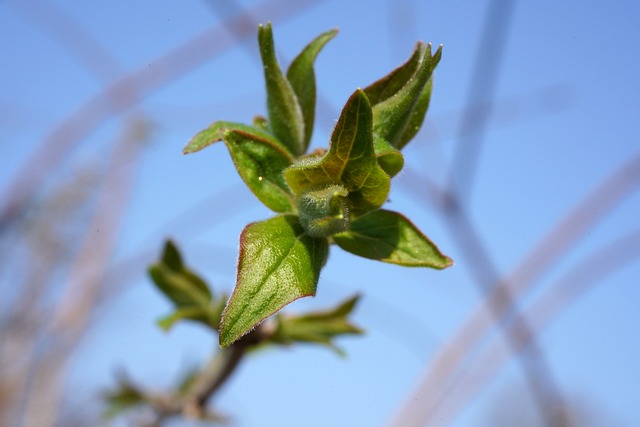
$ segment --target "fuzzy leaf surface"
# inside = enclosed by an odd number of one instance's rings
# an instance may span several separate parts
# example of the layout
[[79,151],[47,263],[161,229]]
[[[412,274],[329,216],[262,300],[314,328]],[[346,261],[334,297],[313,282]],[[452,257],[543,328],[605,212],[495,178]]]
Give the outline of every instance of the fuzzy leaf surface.
[[297,155],[304,153],[306,147],[304,142],[305,138],[304,120],[301,107],[293,88],[282,72],[276,57],[271,24],[269,23],[265,26],[259,26],[258,38],[266,83],[269,124],[273,135],[287,146],[291,152]]
[[334,235],[333,238],[337,245],[349,252],[362,257],[405,266],[426,267],[441,269],[451,266],[453,262],[450,258],[442,254],[435,244],[428,239],[417,227],[401,214],[386,210],[377,210],[352,222],[350,231]]
[[282,171],[291,164],[293,159],[291,155],[277,139],[262,129],[233,122],[220,121],[214,123],[207,129],[201,132],[185,147],[184,152],[189,153],[199,150],[218,141],[224,141],[240,176],[257,198],[266,206],[276,212],[290,212],[293,208],[293,197],[284,179]]
[[364,92],[358,88],[347,102],[332,134],[329,151],[323,156],[316,156],[303,159],[285,170],[285,178],[293,192],[298,194],[326,185],[341,185],[348,190],[351,211],[356,217],[378,208],[386,201],[390,186],[390,178],[378,163],[373,144],[372,123],[373,117],[370,103]]
[[223,314],[220,333],[220,346],[226,347],[247,333],[266,318],[291,302],[302,297],[315,295],[317,283],[321,269],[328,256],[328,240],[306,236],[295,215],[282,215],[267,220],[250,224],[243,231],[240,238],[240,251],[236,286]]
[[414,52],[408,61],[385,77],[375,82],[364,90],[371,101],[374,116],[373,125],[374,134],[384,139],[396,148],[401,149],[413,138],[420,128],[424,119],[429,103],[431,91],[431,75],[441,56],[441,47],[432,58],[431,53],[431,45],[418,43]]
[[314,67],[314,62],[318,54],[328,41],[335,37],[337,30],[332,30],[322,34],[309,43],[297,57],[292,62],[287,72],[287,78],[291,85],[297,97],[301,109],[304,122],[304,149],[301,151],[305,152],[310,142],[314,126],[316,95],[316,81]]
[[305,230],[307,235],[314,237],[328,237],[336,233],[348,230],[350,223],[349,209],[346,197],[348,193],[344,187],[336,185],[331,185],[324,188],[306,192],[298,197],[298,206],[299,220]]

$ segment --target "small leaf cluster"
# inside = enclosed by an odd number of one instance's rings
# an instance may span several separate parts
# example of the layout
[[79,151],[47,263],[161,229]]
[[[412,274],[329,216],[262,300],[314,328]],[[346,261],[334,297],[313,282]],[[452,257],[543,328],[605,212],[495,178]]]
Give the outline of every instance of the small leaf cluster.
[[[319,51],[337,34],[335,30],[323,33],[307,45],[284,73],[277,62],[271,25],[259,26],[258,38],[267,90],[267,117],[257,116],[251,125],[219,120],[195,136],[182,151],[186,154],[198,151],[218,141],[224,142],[240,176],[259,200],[278,215],[269,219],[249,224],[241,233],[236,286],[222,314],[219,334],[221,347],[228,346],[250,331],[266,318],[298,298],[315,295],[320,272],[327,260],[332,244],[358,256],[394,264],[444,269],[453,263],[414,224],[401,214],[380,208],[388,199],[391,179],[401,171],[405,161],[401,151],[420,129],[429,105],[433,72],[441,57],[441,47],[433,55],[430,44],[418,43],[409,60],[386,76],[363,89],[356,89],[346,103],[332,133],[328,149],[307,153],[314,125],[316,96],[314,63]],[[307,328],[309,319],[301,318],[297,323],[307,336],[320,336],[324,333]]]
[[[149,267],[149,275],[155,285],[174,305],[174,311],[158,320],[158,324],[165,332],[178,321],[190,321],[198,323],[218,332],[222,315],[228,297],[224,293],[216,297],[208,284],[185,264],[179,250],[172,241],[167,240],[159,260]],[[293,314],[277,316],[273,323],[261,328],[242,344],[253,347],[270,344],[287,346],[296,343],[315,343],[324,345],[341,353],[333,340],[340,335],[361,334],[362,330],[351,323],[348,318],[360,297],[355,296],[328,310],[298,315]]]
[[174,305],[174,311],[168,315],[158,320],[158,324],[165,332],[172,327],[174,323],[180,320],[190,320],[206,325],[217,332],[227,296],[223,295],[214,298],[212,291],[203,279],[185,265],[178,249],[172,241],[168,240],[165,244],[160,260],[149,267],[149,275],[156,286]]
[[[328,347],[342,356],[342,351],[334,342],[336,338],[346,335],[359,335],[364,331],[352,324],[349,318],[360,297],[356,295],[332,308],[303,314],[280,314],[271,321],[263,323],[235,342],[231,347],[218,350],[210,366],[188,371],[172,389],[160,394],[151,393],[139,386],[123,375],[119,376],[117,383],[112,389],[104,393],[105,417],[109,419],[137,409],[151,409],[159,419],[184,414],[201,420],[220,421],[220,415],[209,410],[205,405],[214,391],[210,385],[217,383],[217,376],[225,377],[225,362],[233,352],[243,354],[248,351],[269,346],[290,346],[296,344],[316,344]],[[203,325],[216,333],[220,330],[220,322],[227,298],[224,294],[216,295],[207,283],[185,263],[176,245],[170,239],[165,244],[158,261],[149,267],[149,275],[156,287],[174,305],[174,311],[158,320],[158,324],[165,332],[177,322],[188,321]]]

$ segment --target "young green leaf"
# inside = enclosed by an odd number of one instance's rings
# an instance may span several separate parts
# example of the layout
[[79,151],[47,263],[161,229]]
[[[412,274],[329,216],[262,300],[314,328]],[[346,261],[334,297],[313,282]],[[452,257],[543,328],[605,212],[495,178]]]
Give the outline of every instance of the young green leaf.
[[211,303],[205,306],[183,306],[178,308],[173,312],[157,321],[158,326],[166,332],[177,322],[181,320],[189,320],[202,323],[217,331],[219,328],[220,322],[227,298],[227,295],[220,295],[211,301]]
[[314,126],[316,94],[316,82],[313,64],[318,54],[328,41],[335,37],[337,30],[332,30],[322,34],[309,43],[305,48],[292,62],[287,72],[287,78],[291,85],[297,97],[302,113],[304,120],[304,148],[303,152],[305,152],[310,142]]
[[395,143],[398,148],[401,149],[414,138],[422,126],[426,116],[430,102],[433,83],[433,76],[431,76],[425,85],[408,117],[404,133],[400,136],[398,138]]
[[372,104],[374,116],[373,124],[374,134],[386,140],[396,148],[401,149],[413,138],[420,128],[425,117],[429,102],[431,91],[431,75],[441,56],[441,46],[432,58],[431,53],[431,46],[418,43],[410,59],[404,64],[383,78],[364,89]]
[[403,64],[395,69],[385,76],[363,89],[364,90],[373,106],[374,106],[396,95],[406,84],[416,72],[419,66],[424,60],[426,50],[424,44],[419,42],[414,49],[410,58]]
[[300,222],[306,231],[306,234],[313,237],[327,237],[336,233],[348,230],[350,223],[350,217],[347,199],[348,193],[344,187],[336,185],[331,185],[312,191],[308,191],[298,197],[298,210]]
[[201,278],[184,266],[182,259],[175,244],[172,241],[168,240],[165,245],[160,262],[153,264],[149,269],[149,273],[156,286],[178,307],[191,306],[203,306],[208,304],[212,297],[211,292],[207,285]]
[[342,185],[349,193],[351,213],[356,216],[364,214],[380,207],[386,200],[390,186],[390,178],[378,163],[373,145],[372,124],[372,111],[367,97],[363,91],[358,88],[347,102],[332,134],[329,151],[322,157],[312,157],[308,159],[302,159],[285,170],[285,178],[291,189],[298,195],[324,185]]
[[142,390],[141,390],[128,379],[124,377],[119,379],[118,384],[116,389],[104,393],[103,397],[106,407],[103,415],[105,419],[110,420],[119,415],[127,411],[148,403],[147,398]]
[[232,130],[225,133],[224,138],[237,170],[247,185],[260,201],[275,212],[293,212],[293,196],[284,179],[282,171],[291,164],[292,160],[286,152],[267,140],[261,139],[254,134],[245,133],[241,131]]
[[401,214],[386,210],[377,210],[352,222],[350,231],[334,235],[333,238],[336,244],[346,251],[362,257],[405,266],[427,267],[442,269],[450,266],[454,263],[450,258],[442,254],[433,242],[428,239],[417,227]]
[[273,135],[280,140],[296,155],[301,155],[305,150],[305,134],[303,113],[296,95],[289,81],[283,74],[280,68],[276,57],[271,24],[267,22],[267,26],[259,26],[258,38],[266,83],[269,123]]
[[317,343],[326,345],[342,354],[339,348],[333,343],[333,339],[339,336],[344,335],[363,334],[362,330],[351,323],[348,318],[360,297],[357,295],[343,302],[333,309],[301,315],[278,315],[274,334],[269,340],[280,344],[289,345],[295,342],[302,342]]
[[404,163],[404,157],[401,152],[392,146],[385,140],[376,136],[374,139],[374,150],[379,164],[386,173],[391,177],[393,177],[402,170]]
[[160,327],[167,331],[177,320],[186,319],[199,322],[217,330],[219,325],[221,309],[219,299],[214,300],[211,291],[203,280],[185,266],[178,250],[171,241],[166,241],[160,262],[153,264],[149,269],[149,273],[153,281],[160,291],[164,293],[174,304],[176,311],[158,321]]
[[315,295],[316,287],[320,272],[328,256],[328,239],[314,238],[307,235],[295,216],[291,215],[282,215],[267,220],[250,224],[243,231],[240,238],[240,251],[236,286],[223,314],[220,332],[220,345],[225,348],[248,332],[267,317],[293,301],[302,297]]
[[223,140],[227,147],[238,172],[243,180],[260,201],[275,212],[291,212],[293,208],[293,197],[284,179],[282,171],[292,163],[292,157],[288,151],[284,149],[281,143],[268,133],[258,128],[231,122],[220,121],[214,123],[207,129],[199,133],[185,148],[184,153],[190,153],[199,150],[217,141]]
[[[177,322],[181,320],[190,320],[206,324],[212,326],[219,323],[219,317],[217,323],[212,318],[209,307],[203,306],[185,306],[187,307],[178,308],[173,312],[163,317],[157,321],[158,326],[166,332]],[[217,326],[213,328],[217,330]]]

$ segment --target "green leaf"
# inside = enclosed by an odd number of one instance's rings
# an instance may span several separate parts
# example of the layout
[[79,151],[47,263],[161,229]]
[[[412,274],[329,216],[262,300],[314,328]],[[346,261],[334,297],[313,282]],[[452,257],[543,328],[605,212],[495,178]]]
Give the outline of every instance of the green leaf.
[[200,322],[217,331],[219,325],[224,297],[214,299],[208,286],[202,279],[186,267],[178,250],[171,241],[166,241],[160,262],[153,264],[149,269],[149,273],[156,287],[171,300],[176,308],[174,312],[158,321],[159,326],[166,331],[177,321],[185,319]]
[[424,44],[419,42],[416,46],[410,58],[403,64],[384,77],[376,81],[364,89],[373,107],[374,106],[383,102],[397,94],[406,84],[412,77],[425,57],[426,50]]
[[270,131],[269,130],[269,126],[267,118],[263,116],[259,115],[258,115],[253,118],[252,124],[254,127],[266,132]]
[[284,151],[288,152],[288,148],[281,142],[268,132],[268,125],[265,118],[261,116],[256,116],[253,121],[254,125],[251,126],[240,123],[227,121],[217,121],[213,123],[208,127],[195,135],[183,149],[182,154],[191,154],[199,151],[215,143],[223,140],[224,133],[230,130],[233,130],[255,135],[257,138],[267,140],[271,143],[276,145]]
[[269,316],[293,301],[302,297],[315,295],[317,283],[321,269],[328,256],[328,239],[313,238],[307,235],[295,216],[291,215],[282,215],[263,221],[250,224],[243,231],[240,238],[240,250],[236,286],[223,314],[220,333],[220,346],[226,347],[233,343]]
[[373,144],[371,107],[364,92],[358,88],[350,98],[344,108],[332,135],[329,151],[323,157],[315,156],[301,159],[285,170],[285,178],[293,192],[299,195],[307,191],[328,185],[342,185],[349,193],[351,213],[356,216],[361,215],[378,208],[386,201],[390,186],[390,178],[378,163]]
[[301,342],[316,343],[328,346],[341,354],[341,350],[334,345],[333,339],[342,335],[346,335],[363,334],[362,330],[351,323],[348,318],[360,297],[357,295],[343,302],[333,309],[301,315],[278,315],[275,332],[270,339],[274,342],[285,345],[290,345],[296,342]]
[[252,134],[244,133],[240,131],[229,131],[225,133],[224,138],[237,170],[247,185],[264,205],[276,212],[291,212],[293,208],[293,196],[284,179],[283,170],[291,164],[292,160],[286,152],[267,140],[261,139]]
[[125,378],[121,378],[117,387],[115,390],[104,393],[103,397],[106,407],[103,416],[109,420],[129,410],[147,403],[147,399],[143,392],[127,379]]
[[184,153],[190,153],[199,150],[217,141],[224,141],[240,176],[258,199],[269,208],[277,212],[291,212],[293,208],[293,197],[283,177],[283,170],[291,164],[293,159],[290,154],[281,143],[268,133],[258,128],[231,122],[219,121],[214,123],[207,129],[199,133],[185,148]]
[[404,158],[401,152],[392,146],[385,140],[379,137],[374,137],[374,148],[378,162],[384,171],[391,177],[393,177],[402,170],[404,163]]
[[398,213],[385,210],[377,210],[352,222],[350,231],[332,236],[335,242],[343,249],[349,252],[362,257],[405,266],[428,267],[442,269],[450,266],[454,263],[450,258],[442,254],[434,243],[429,240],[420,230],[405,217]]
[[302,113],[304,120],[304,148],[303,152],[305,152],[310,142],[314,126],[316,95],[316,82],[313,64],[318,54],[328,41],[335,37],[337,30],[332,30],[322,34],[309,43],[297,57],[292,62],[287,72],[287,78],[291,85],[297,97]]
[[[223,306],[217,310],[211,306],[187,306],[177,309],[173,312],[157,321],[158,326],[166,332],[178,321],[183,320],[189,320],[204,323],[217,331],[220,321]],[[224,304],[224,300],[221,300]]]
[[384,139],[396,148],[401,149],[413,138],[420,128],[428,108],[431,91],[431,75],[441,56],[441,46],[432,58],[431,53],[431,44],[418,43],[414,52],[408,61],[385,77],[381,79],[364,89],[372,104],[374,117],[373,124],[373,133]]
[[350,220],[349,210],[347,199],[348,193],[344,187],[336,185],[330,185],[326,187],[312,191],[307,191],[298,198],[298,209],[300,222],[306,231],[307,235],[314,237],[327,237],[333,234],[344,231],[349,230]]
[[201,278],[184,266],[182,259],[175,244],[172,241],[168,240],[165,245],[160,262],[153,264],[149,269],[149,273],[153,281],[160,291],[164,293],[177,307],[198,306],[207,306],[212,297],[212,294],[207,285]]
[[304,122],[302,110],[293,88],[282,72],[278,64],[275,52],[271,24],[267,22],[266,26],[259,25],[258,38],[266,83],[269,122],[273,135],[285,144],[294,155],[301,155],[305,150],[305,135]]
[[404,133],[398,139],[396,142],[396,146],[401,149],[409,142],[412,140],[421,128],[427,113],[431,97],[433,82],[433,76],[431,76],[422,91],[408,118]]

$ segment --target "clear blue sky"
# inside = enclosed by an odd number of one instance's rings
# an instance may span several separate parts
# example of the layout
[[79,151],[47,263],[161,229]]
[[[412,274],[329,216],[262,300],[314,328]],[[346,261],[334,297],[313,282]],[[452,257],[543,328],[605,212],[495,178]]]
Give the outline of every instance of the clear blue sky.
[[[508,274],[549,230],[604,179],[639,152],[640,5],[631,0],[610,2],[516,2],[507,26],[492,96],[492,109],[467,209],[500,273]],[[269,351],[249,359],[215,402],[241,426],[384,426],[418,381],[428,361],[483,299],[441,214],[412,189],[425,187],[408,171],[398,177],[393,188],[390,208],[404,212],[458,264],[445,272],[381,265],[334,250],[320,281],[317,298],[294,303],[292,310],[326,307],[359,291],[364,297],[354,318],[369,334],[340,341],[349,356],[343,360],[320,348]],[[179,152],[191,136],[218,118],[246,122],[265,111],[265,97],[255,35],[241,43],[224,38],[209,41],[229,46],[167,81],[136,104],[100,123],[70,154],[63,167],[70,170],[85,162],[100,162],[106,148],[121,135],[126,121],[143,116],[153,124],[152,137],[143,154],[113,264],[142,252],[159,250],[165,236],[176,239],[190,262],[218,288],[230,289],[234,281],[237,237],[245,224],[271,215],[245,190],[222,144],[185,158]],[[33,1],[4,0],[0,5],[0,154],[5,160],[0,176],[3,191],[24,162],[54,128],[112,82],[132,71],[165,67],[159,57],[234,15],[234,7],[221,0],[109,2],[51,1],[54,6],[83,27],[112,58],[108,59],[88,43],[92,63],[86,64],[87,53],[76,56],[55,25],[66,26]],[[405,152],[410,170],[439,184],[446,184],[463,112],[468,106],[472,84],[488,85],[490,80],[474,80],[478,55],[491,55],[500,44],[481,45],[489,1],[321,1],[289,16],[282,10],[254,14],[255,22],[273,21],[276,47],[285,65],[311,39],[330,27],[341,31],[319,56],[316,71],[321,98],[313,144],[324,147],[341,107],[355,88],[365,86],[405,61],[418,39],[444,45],[426,126]],[[606,277],[555,317],[538,337],[559,385],[568,396],[582,399],[621,426],[640,426],[640,337],[639,333],[640,262],[636,262]],[[167,386],[186,368],[207,358],[216,339],[191,325],[179,326],[165,336],[153,323],[170,309],[144,276],[145,264],[139,265],[139,273],[128,277],[120,297],[99,317],[94,332],[82,346],[70,374],[70,385],[88,391],[82,402],[92,403],[95,390],[111,384],[114,370],[122,366],[144,385]],[[588,254],[639,227],[640,192],[635,191],[584,236],[566,257],[545,274],[521,305],[527,306]],[[511,361],[449,425],[458,427],[485,425],[492,410],[507,394],[526,393],[521,370]],[[196,217],[183,214],[203,202]],[[260,3],[247,0],[236,3],[248,8]],[[465,143],[476,143],[473,135],[464,137]]]

